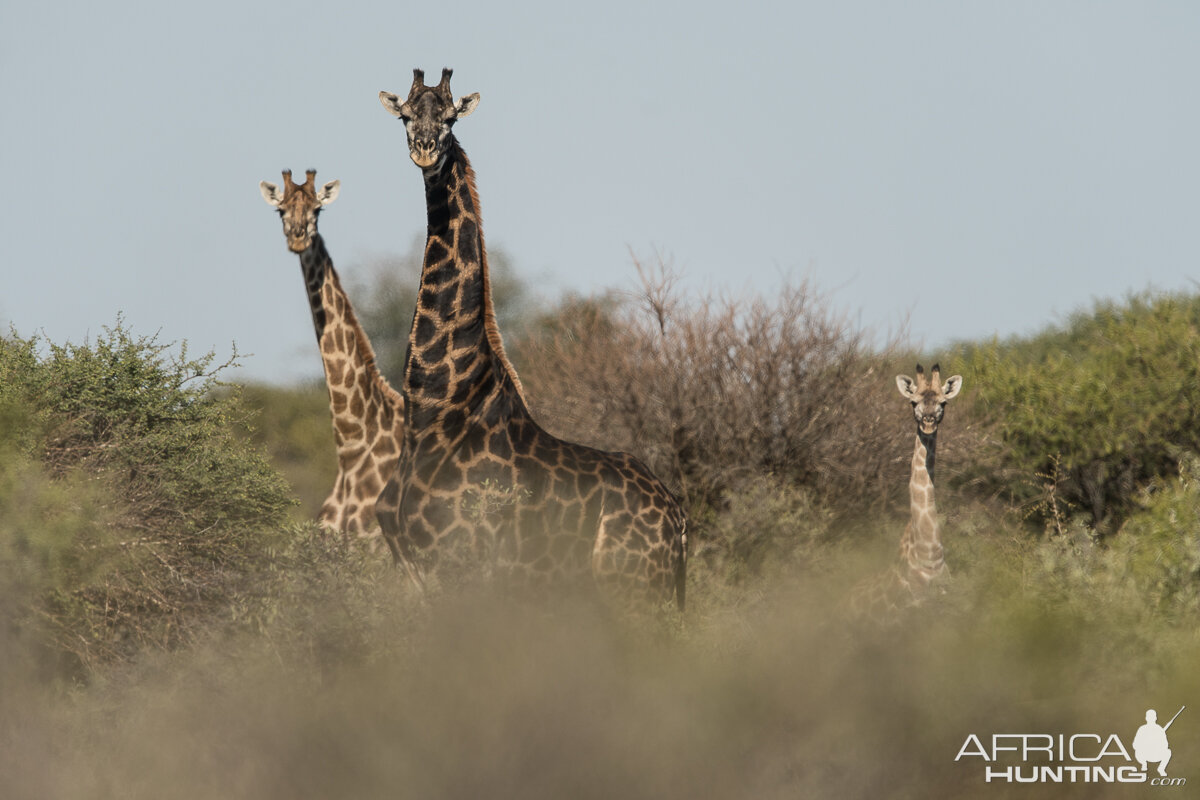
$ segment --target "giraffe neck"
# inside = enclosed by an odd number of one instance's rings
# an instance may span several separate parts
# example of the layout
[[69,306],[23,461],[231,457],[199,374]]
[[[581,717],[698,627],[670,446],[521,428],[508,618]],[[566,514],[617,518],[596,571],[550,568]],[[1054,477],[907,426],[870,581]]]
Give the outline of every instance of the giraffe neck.
[[313,238],[309,247],[300,254],[300,264],[312,315],[317,341],[320,346],[328,317],[327,311],[322,299],[323,286],[331,275],[336,276],[331,259],[321,237],[318,233]]
[[339,462],[345,467],[350,460],[357,460],[380,434],[391,435],[391,431],[383,429],[368,411],[400,407],[401,397],[387,382],[377,368],[373,349],[353,310],[321,236],[316,234],[309,248],[299,255],[326,379]]
[[511,394],[519,407],[525,407],[520,383],[506,357],[495,318],[474,173],[462,148],[452,137],[441,164],[424,172],[428,226],[421,282],[409,343],[404,382],[409,425],[419,432],[438,418],[445,419],[453,412],[471,413],[496,394]]
[[934,479],[934,471],[936,452],[936,440],[937,434],[936,430],[931,434],[927,434],[918,429],[917,435],[918,443],[925,448],[926,452],[925,459],[925,467],[928,474],[931,485]]
[[910,520],[906,533],[906,557],[910,570],[918,572],[928,581],[943,570],[944,561],[937,521],[932,476],[932,464],[936,443],[936,433],[929,435],[919,433],[916,439],[910,477]]
[[921,604],[927,596],[932,585],[945,575],[946,570],[934,503],[932,474],[933,458],[936,448],[936,434],[917,433],[909,481],[911,516],[900,542],[900,560],[883,573],[863,581],[856,589],[851,599],[850,609],[856,616],[873,618],[877,622],[886,624],[898,620],[897,614],[905,608]]

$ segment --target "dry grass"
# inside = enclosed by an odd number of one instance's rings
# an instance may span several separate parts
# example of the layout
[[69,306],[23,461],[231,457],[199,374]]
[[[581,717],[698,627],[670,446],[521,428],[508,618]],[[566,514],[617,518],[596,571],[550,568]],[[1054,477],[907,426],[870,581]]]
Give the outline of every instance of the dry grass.
[[[87,690],[64,694],[46,689],[10,662],[0,710],[0,785],[6,798],[96,798],[553,797],[976,797],[1125,797],[1106,786],[987,787],[979,764],[953,763],[967,733],[1116,731],[1128,742],[1145,708],[1185,703],[1200,687],[1193,665],[1200,646],[1194,633],[1158,629],[1157,644],[1112,642],[1120,627],[1103,607],[1092,616],[1045,609],[1011,574],[971,562],[942,606],[896,630],[864,633],[840,625],[835,609],[847,562],[838,562],[824,575],[802,581],[760,581],[744,595],[700,593],[685,627],[618,623],[591,608],[562,603],[552,613],[511,605],[480,590],[462,593],[419,608],[399,581],[380,580],[356,600],[337,580],[316,589],[258,631],[231,632],[103,677]],[[1200,751],[1200,725],[1179,723],[1171,733],[1182,776]],[[977,543],[979,556],[1010,556],[993,545]]]

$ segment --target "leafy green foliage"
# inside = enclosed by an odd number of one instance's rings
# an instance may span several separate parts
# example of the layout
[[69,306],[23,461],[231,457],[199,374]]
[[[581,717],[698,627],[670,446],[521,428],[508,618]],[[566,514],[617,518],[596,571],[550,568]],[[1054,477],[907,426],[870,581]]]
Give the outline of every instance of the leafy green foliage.
[[368,635],[393,619],[405,617],[406,594],[413,587],[398,580],[390,561],[371,553],[352,537],[346,537],[308,521],[288,526],[258,570],[255,590],[235,596],[231,611],[232,634],[269,642],[273,653],[322,672],[349,663],[387,657],[391,651],[372,646]]
[[[62,632],[64,617],[77,615],[79,601],[70,594],[70,588],[90,584],[103,571],[117,546],[115,537],[106,530],[103,520],[105,499],[97,484],[76,473],[53,479],[41,462],[30,452],[36,444],[37,415],[16,397],[13,382],[5,381],[5,397],[0,400],[0,610],[0,630],[8,641],[24,641],[28,653],[52,664],[61,660],[50,641]],[[16,343],[5,340],[0,346],[10,354],[14,351]],[[14,363],[0,356],[0,363]]]
[[286,478],[299,502],[293,510],[293,517],[296,522],[316,519],[323,502],[333,487],[338,471],[327,388],[322,381],[287,387],[280,387],[261,384],[249,384],[241,388],[242,401],[247,407],[261,410],[250,426],[243,426],[244,433],[254,445],[268,455],[273,466]]
[[1089,313],[1074,315],[1066,326],[1026,339],[962,346],[962,367],[968,386],[975,387],[975,412],[998,427],[1004,448],[996,453],[1003,461],[980,459],[976,479],[1019,504],[1036,506],[1048,480],[1061,500],[1089,515],[1092,526],[1114,531],[1133,508],[1138,489],[1176,471],[1183,452],[1200,452],[1200,297],[1166,294],[1134,296],[1123,303],[1101,302]]
[[705,532],[694,555],[693,562],[703,561],[706,567],[697,574],[709,573],[723,584],[742,585],[772,577],[809,570],[824,558],[823,550],[830,544],[833,512],[815,502],[811,490],[771,476],[758,476],[730,498],[727,508],[699,527]]
[[218,391],[217,374],[232,362],[215,366],[213,354],[191,359],[183,345],[176,354],[154,337],[134,337],[120,320],[92,343],[60,345],[12,336],[0,348],[0,373],[5,377],[0,416],[8,442],[0,475],[0,507],[7,511],[0,529],[0,556],[9,580],[33,590],[22,612],[27,620],[40,618],[52,648],[87,665],[127,656],[148,644],[163,646],[187,640],[200,620],[217,613],[257,567],[272,534],[277,534],[290,502],[285,485],[263,456],[235,434],[235,425],[245,425],[248,413],[234,391]]
[[1173,478],[1156,480],[1139,498],[1139,508],[1127,520],[1112,545],[1112,560],[1132,584],[1137,595],[1152,608],[1184,624],[1192,622],[1200,610],[1200,459],[1191,454],[1182,462],[1178,475]]

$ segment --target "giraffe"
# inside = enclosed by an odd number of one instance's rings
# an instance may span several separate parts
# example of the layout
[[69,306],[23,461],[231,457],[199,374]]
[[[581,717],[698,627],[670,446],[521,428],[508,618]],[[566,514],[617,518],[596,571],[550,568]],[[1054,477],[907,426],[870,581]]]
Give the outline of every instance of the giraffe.
[[539,426],[528,409],[521,383],[505,353],[495,317],[474,172],[451,127],[475,110],[480,95],[468,95],[455,104],[448,85],[452,71],[444,68],[439,85],[425,86],[423,72],[417,68],[407,99],[381,91],[382,105],[405,123],[410,159],[422,170],[427,206],[427,239],[417,307],[410,335],[402,391],[406,400],[405,445],[396,473],[376,505],[382,530],[396,560],[420,586],[428,569],[452,552],[499,570],[511,586],[528,588],[555,585],[597,587],[603,597],[632,606],[669,600],[673,593],[678,609],[684,607],[686,575],[686,517],[678,500],[638,459],[625,453],[605,452],[557,438]]
[[337,479],[317,518],[325,528],[366,539],[370,549],[375,550],[380,536],[375,511],[377,497],[395,469],[403,439],[404,402],[402,396],[389,385],[376,366],[373,349],[357,319],[317,227],[318,213],[338,196],[340,181],[330,181],[318,189],[315,184],[316,170],[308,170],[305,184],[293,183],[290,170],[284,170],[283,189],[263,180],[259,188],[266,202],[279,210],[289,250],[299,255],[326,379],[338,462]]
[[915,381],[907,375],[897,375],[896,382],[901,395],[910,401],[917,428],[909,481],[910,519],[901,538],[898,560],[885,572],[860,584],[851,599],[850,608],[854,616],[883,623],[896,622],[904,609],[919,605],[930,595],[937,582],[947,574],[934,503],[934,472],[937,432],[947,402],[958,394],[962,385],[962,376],[956,375],[941,383],[939,365],[935,364],[927,382],[922,365],[917,364]]

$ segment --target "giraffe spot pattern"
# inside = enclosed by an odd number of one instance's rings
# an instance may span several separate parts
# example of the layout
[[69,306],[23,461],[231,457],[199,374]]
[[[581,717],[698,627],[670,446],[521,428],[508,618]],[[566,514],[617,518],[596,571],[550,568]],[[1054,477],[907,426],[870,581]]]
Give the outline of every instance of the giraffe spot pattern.
[[284,172],[284,187],[279,206],[290,248],[298,254],[328,388],[332,427],[339,469],[332,489],[322,504],[317,520],[325,527],[345,534],[368,535],[381,529],[376,518],[376,497],[392,474],[398,461],[405,402],[377,371],[370,344],[358,323],[321,236],[317,232],[317,219],[323,204],[331,200],[327,190],[338,185],[334,181],[322,189],[323,200],[317,197],[314,171],[310,170],[305,185],[293,183],[290,171]]
[[[447,557],[487,554],[518,584],[557,578],[575,582],[589,574],[591,582],[624,594],[658,598],[677,589],[682,603],[685,517],[677,500],[639,461],[625,454],[607,453],[555,438],[540,428],[531,418],[494,326],[473,172],[442,117],[417,124],[410,119],[409,130],[443,128],[443,152],[430,159],[427,142],[415,160],[424,164],[428,234],[403,386],[407,427],[396,470],[377,502],[378,519],[395,557],[426,567]],[[407,102],[411,108],[452,110],[428,93],[436,91],[417,80]]]

